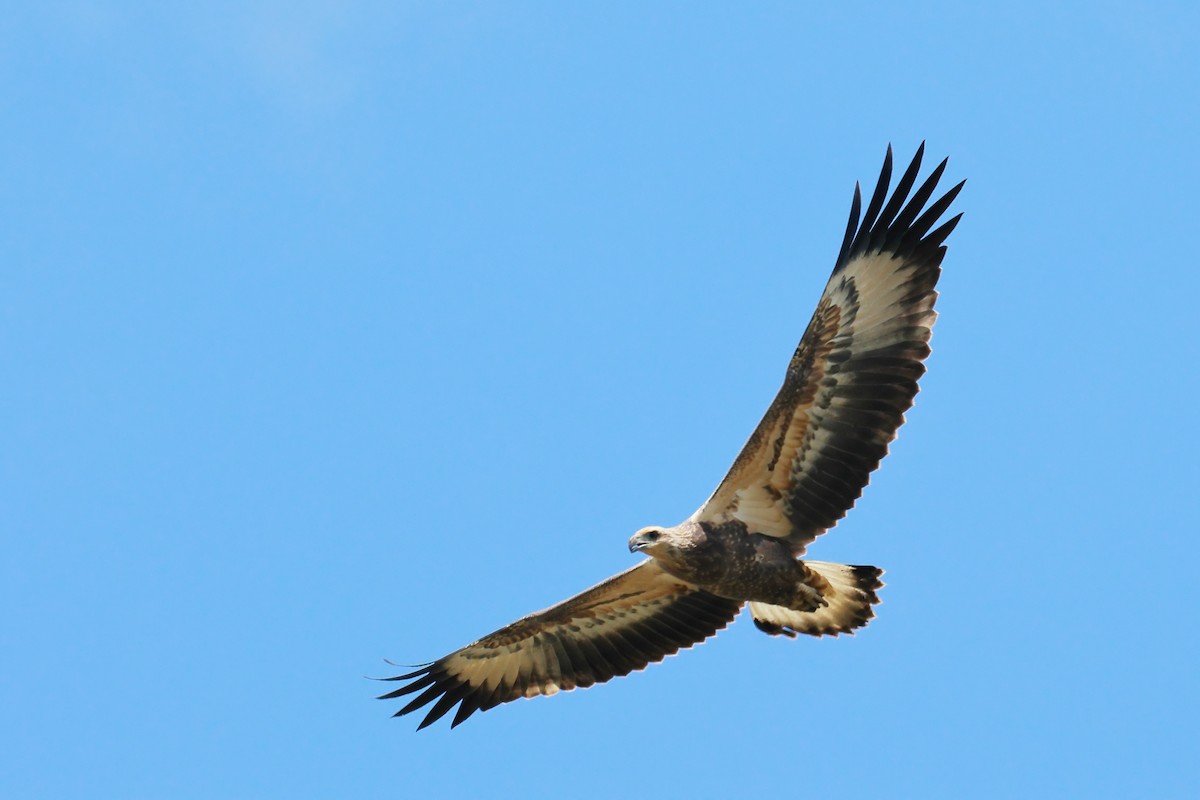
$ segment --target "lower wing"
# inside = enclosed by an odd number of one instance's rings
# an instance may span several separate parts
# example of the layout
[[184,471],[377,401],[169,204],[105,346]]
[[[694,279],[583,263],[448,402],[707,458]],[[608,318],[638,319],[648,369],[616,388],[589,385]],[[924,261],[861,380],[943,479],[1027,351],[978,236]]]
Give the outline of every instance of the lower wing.
[[476,711],[484,711],[512,700],[591,686],[637,670],[708,638],[731,622],[743,603],[715,596],[670,576],[650,559],[550,608],[525,617],[414,672],[386,679],[409,683],[379,699],[395,698],[422,691],[395,715],[402,716],[434,702],[418,729],[433,724],[459,702],[451,727],[456,726]]

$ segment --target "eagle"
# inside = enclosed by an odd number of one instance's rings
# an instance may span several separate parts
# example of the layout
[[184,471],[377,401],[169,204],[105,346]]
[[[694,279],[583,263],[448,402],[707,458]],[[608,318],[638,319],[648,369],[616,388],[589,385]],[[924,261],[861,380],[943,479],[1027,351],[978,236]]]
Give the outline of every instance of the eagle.
[[929,205],[948,162],[944,159],[910,196],[921,168],[924,142],[890,194],[892,150],[889,145],[880,176],[864,213],[860,186],[856,184],[845,234],[831,276],[787,368],[782,388],[713,494],[692,516],[674,527],[646,526],[629,538],[628,550],[648,556],[637,565],[547,609],[529,615],[416,670],[384,680],[404,682],[380,700],[415,695],[394,716],[406,715],[433,703],[417,730],[436,722],[458,704],[450,727],[508,701],[592,686],[638,670],[708,638],[729,624],[747,602],[755,625],[767,634],[825,636],[852,632],[873,618],[882,569],[802,559],[809,544],[837,523],[856,502],[895,436],[918,390],[935,318],[936,286],[949,235],[962,217],[960,213],[935,228],[966,182],[960,182]]

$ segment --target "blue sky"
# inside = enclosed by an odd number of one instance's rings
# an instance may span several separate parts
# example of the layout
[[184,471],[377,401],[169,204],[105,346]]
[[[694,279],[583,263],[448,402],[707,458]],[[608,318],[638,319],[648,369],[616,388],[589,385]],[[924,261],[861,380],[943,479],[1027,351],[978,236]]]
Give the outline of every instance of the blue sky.
[[[728,796],[730,792],[795,795],[1180,797],[1197,784],[1197,515],[1195,186],[1200,175],[1199,11],[1185,2],[1064,4],[538,3],[237,3],[198,7],[81,1],[25,4],[0,25],[0,252],[0,369],[5,377],[0,425],[0,648],[0,794],[6,797]],[[811,555],[887,569],[880,616],[856,638],[784,641],[763,636],[744,618],[706,645],[603,687],[503,706],[452,730],[388,718],[398,704],[373,701],[388,664],[428,661],[632,564],[624,542],[641,525],[679,522],[709,495],[772,397],[836,255],[855,180],[873,181],[889,141],[904,160],[922,140],[967,186],[945,264],[931,367],[908,424],[857,508]]]

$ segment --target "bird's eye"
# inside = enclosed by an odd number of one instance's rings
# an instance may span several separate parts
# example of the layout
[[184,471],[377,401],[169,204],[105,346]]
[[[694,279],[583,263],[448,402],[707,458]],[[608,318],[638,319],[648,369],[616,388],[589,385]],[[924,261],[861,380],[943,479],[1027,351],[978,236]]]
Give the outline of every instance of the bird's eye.
[[657,541],[660,536],[660,531],[647,531],[645,534],[646,539],[651,542]]

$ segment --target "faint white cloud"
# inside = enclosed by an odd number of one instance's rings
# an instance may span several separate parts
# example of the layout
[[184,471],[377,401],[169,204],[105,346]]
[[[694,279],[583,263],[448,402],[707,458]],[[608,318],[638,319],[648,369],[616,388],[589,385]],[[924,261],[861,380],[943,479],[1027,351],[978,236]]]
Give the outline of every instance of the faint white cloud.
[[344,3],[309,0],[309,2],[269,2],[243,8],[235,22],[234,41],[238,56],[254,86],[272,102],[290,111],[308,115],[319,115],[337,110],[354,94],[355,71],[349,46],[353,29],[362,24],[362,7]]

